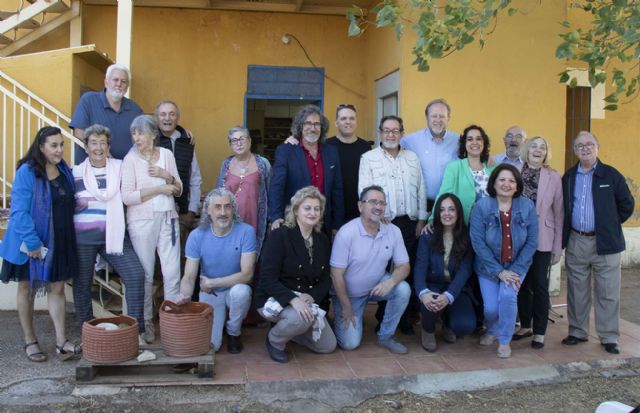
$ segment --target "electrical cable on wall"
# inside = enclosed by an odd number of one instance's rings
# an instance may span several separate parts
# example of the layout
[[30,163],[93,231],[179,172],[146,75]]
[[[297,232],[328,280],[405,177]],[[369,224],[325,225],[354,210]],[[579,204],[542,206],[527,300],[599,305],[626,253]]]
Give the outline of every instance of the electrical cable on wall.
[[[316,69],[320,69],[313,61],[307,51],[298,38],[294,35],[289,33],[285,33],[281,40],[285,44],[289,44],[289,37],[295,40],[301,48],[310,64]],[[359,97],[365,100],[366,96],[345,85],[341,83],[337,80],[329,76],[325,73],[323,73],[324,78],[331,81],[337,85],[349,91]]]

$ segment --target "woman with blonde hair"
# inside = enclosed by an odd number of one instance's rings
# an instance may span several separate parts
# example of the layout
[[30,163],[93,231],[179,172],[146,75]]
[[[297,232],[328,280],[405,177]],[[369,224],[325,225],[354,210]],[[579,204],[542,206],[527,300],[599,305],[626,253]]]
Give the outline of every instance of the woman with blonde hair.
[[521,324],[521,328],[513,336],[513,340],[518,340],[532,336],[531,347],[535,349],[540,349],[544,347],[544,337],[546,332],[550,302],[548,289],[549,285],[548,273],[551,266],[559,263],[562,253],[562,233],[564,218],[562,183],[560,175],[547,165],[551,157],[550,147],[546,138],[539,135],[526,140],[521,147],[521,157],[523,164],[521,171],[523,182],[523,196],[529,199],[535,204],[538,221],[538,239],[537,248],[531,265],[518,294],[518,312]]
[[270,356],[274,361],[285,363],[289,360],[285,351],[286,343],[292,340],[318,353],[330,353],[336,348],[336,338],[325,318],[325,311],[320,308],[318,304],[327,297],[331,284],[329,260],[331,251],[329,239],[322,231],[322,220],[325,204],[325,198],[316,187],[309,186],[300,189],[294,195],[285,213],[284,224],[271,232],[265,244],[261,268],[261,276],[256,293],[256,304],[259,314],[275,324],[267,334],[266,345]]

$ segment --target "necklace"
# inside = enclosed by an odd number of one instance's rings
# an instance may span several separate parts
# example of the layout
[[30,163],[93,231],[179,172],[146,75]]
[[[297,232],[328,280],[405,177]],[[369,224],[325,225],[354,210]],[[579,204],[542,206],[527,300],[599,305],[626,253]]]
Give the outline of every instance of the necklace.
[[153,148],[149,156],[145,156],[142,152],[138,152],[139,156],[148,163],[151,164],[152,164],[152,160],[154,156],[155,152],[155,148],[154,150]]
[[244,164],[239,161],[237,157],[234,157],[234,159],[238,168],[241,179],[246,175],[249,170],[249,166],[251,162],[251,158],[249,157],[247,161]]

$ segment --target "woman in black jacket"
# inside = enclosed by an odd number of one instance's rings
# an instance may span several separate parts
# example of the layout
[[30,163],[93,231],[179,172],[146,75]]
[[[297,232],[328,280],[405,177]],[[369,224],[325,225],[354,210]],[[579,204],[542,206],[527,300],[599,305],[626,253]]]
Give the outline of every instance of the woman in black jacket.
[[266,345],[270,356],[274,361],[285,363],[289,360],[284,348],[291,339],[315,352],[326,353],[334,351],[336,344],[335,336],[325,317],[325,312],[317,305],[327,296],[331,284],[329,260],[331,251],[329,239],[321,232],[325,201],[324,197],[314,186],[308,186],[297,191],[291,199],[291,203],[286,212],[284,225],[271,232],[264,247],[261,268],[261,276],[256,293],[256,306],[260,315],[275,324],[267,334]]
[[433,234],[426,233],[420,237],[413,276],[415,290],[422,304],[420,308],[422,317],[422,347],[429,352],[435,352],[437,348],[435,336],[435,326],[438,318],[443,315],[443,338],[445,342],[454,343],[457,337],[469,334],[475,329],[476,321],[472,298],[467,282],[471,276],[473,255],[467,227],[464,222],[464,214],[460,201],[457,196],[451,193],[441,195],[434,208]]

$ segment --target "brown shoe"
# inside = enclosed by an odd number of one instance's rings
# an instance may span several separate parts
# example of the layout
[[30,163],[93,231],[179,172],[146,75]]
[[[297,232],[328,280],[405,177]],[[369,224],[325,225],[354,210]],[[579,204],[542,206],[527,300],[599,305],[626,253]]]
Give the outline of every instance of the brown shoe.
[[241,340],[241,336],[234,336],[228,335],[227,338],[227,349],[229,353],[234,354],[240,353],[243,349],[243,345]]
[[447,343],[452,344],[456,342],[457,338],[455,333],[449,328],[445,326],[443,328],[443,340]]
[[421,330],[421,343],[423,348],[428,352],[435,352],[437,349],[437,343],[435,337],[435,333],[429,333],[423,330]]

